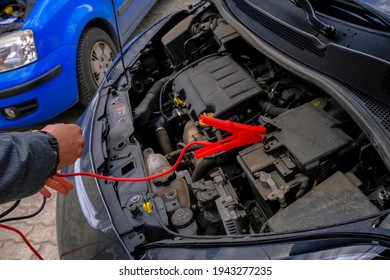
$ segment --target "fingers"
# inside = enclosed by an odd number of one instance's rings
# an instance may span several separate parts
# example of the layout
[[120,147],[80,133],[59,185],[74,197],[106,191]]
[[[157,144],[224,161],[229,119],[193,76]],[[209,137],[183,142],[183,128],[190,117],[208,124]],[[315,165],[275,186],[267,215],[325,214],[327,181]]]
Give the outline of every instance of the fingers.
[[62,194],[65,195],[71,190],[73,189],[73,185],[70,181],[65,178],[54,175],[54,176],[48,179],[45,184],[46,186],[41,189],[40,192],[43,196],[47,198],[51,197],[51,195],[49,191],[46,187],[53,189]]
[[59,151],[60,161],[58,167],[59,168],[73,164],[78,158],[82,156],[85,140],[82,135],[82,130],[78,125],[74,124],[56,124],[52,125],[48,125],[41,130],[51,133],[57,140],[59,147]]

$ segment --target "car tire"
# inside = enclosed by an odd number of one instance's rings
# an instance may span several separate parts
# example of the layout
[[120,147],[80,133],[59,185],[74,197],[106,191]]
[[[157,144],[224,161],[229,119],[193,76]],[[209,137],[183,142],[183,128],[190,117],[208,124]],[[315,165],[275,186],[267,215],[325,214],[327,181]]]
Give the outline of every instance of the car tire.
[[86,28],[82,33],[78,45],[76,62],[78,82],[79,98],[80,103],[85,106],[91,101],[97,90],[98,86],[104,77],[117,52],[117,48],[112,40],[102,29],[96,28]]

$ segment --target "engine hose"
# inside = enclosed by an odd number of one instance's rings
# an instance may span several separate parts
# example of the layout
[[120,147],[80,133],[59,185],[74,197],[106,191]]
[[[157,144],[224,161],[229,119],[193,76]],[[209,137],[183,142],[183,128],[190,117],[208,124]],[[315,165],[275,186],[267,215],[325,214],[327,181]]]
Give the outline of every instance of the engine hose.
[[265,113],[272,117],[274,117],[278,116],[283,113],[289,110],[290,109],[277,107],[271,103],[264,101],[260,101],[260,106]]
[[204,174],[217,165],[217,159],[215,158],[202,158],[196,166],[193,173],[191,177],[192,181],[197,181],[204,177]]
[[283,91],[281,94],[282,99],[287,103],[290,102],[298,96],[300,96],[299,95],[301,91],[297,88],[290,88],[288,89]]
[[157,120],[154,125],[156,139],[157,139],[160,146],[163,154],[168,154],[174,152],[167,128],[167,124],[164,118],[165,117],[159,117],[161,118]]
[[155,82],[148,92],[145,96],[141,103],[135,108],[134,113],[134,125],[138,126],[139,127],[145,125],[149,119],[155,108],[156,109],[158,105],[158,98],[161,90],[164,85],[169,79],[169,77],[165,77]]
[[174,151],[170,140],[169,135],[166,128],[162,126],[160,126],[155,130],[155,134],[164,155],[167,154],[168,154]]

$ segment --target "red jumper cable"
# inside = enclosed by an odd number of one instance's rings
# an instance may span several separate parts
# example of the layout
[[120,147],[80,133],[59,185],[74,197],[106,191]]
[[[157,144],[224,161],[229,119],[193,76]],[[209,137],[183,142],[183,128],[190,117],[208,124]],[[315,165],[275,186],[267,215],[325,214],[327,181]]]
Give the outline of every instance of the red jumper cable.
[[216,142],[194,141],[186,145],[183,149],[174,165],[169,169],[163,172],[151,176],[136,178],[122,178],[100,175],[87,172],[81,172],[65,174],[57,173],[57,176],[62,177],[87,176],[110,181],[129,182],[136,182],[152,180],[169,174],[175,170],[179,165],[187,150],[192,146],[197,145],[206,146],[195,151],[195,157],[198,159],[234,149],[235,148],[255,143],[264,141],[265,139],[266,128],[263,126],[255,126],[233,122],[228,120],[222,120],[204,115],[200,115],[200,120],[205,124],[232,133],[232,135],[226,138]]
[[216,154],[216,153],[225,152],[235,148],[251,144],[258,142],[262,142],[265,140],[266,128],[263,126],[255,126],[233,122],[228,120],[222,120],[204,115],[199,115],[202,122],[213,127],[232,133],[232,135],[226,138],[200,149],[194,152],[197,159],[205,157]]
[[[218,153],[229,151],[235,148],[255,143],[264,141],[265,139],[266,128],[263,126],[255,126],[233,122],[228,120],[222,120],[204,115],[200,115],[200,119],[204,124],[232,133],[232,135],[217,142],[210,142],[194,141],[186,145],[183,149],[174,165],[169,169],[163,172],[151,176],[136,178],[120,178],[100,175],[87,172],[70,173],[68,174],[57,173],[57,176],[62,177],[87,176],[111,181],[132,182],[136,182],[152,180],[156,178],[164,176],[172,172],[177,168],[188,149],[194,145],[205,146],[195,151],[195,157],[198,159],[214,155]],[[18,233],[29,247],[39,259],[43,259],[39,254],[32,246],[21,232],[16,229],[9,226],[0,224],[0,227],[14,231]]]

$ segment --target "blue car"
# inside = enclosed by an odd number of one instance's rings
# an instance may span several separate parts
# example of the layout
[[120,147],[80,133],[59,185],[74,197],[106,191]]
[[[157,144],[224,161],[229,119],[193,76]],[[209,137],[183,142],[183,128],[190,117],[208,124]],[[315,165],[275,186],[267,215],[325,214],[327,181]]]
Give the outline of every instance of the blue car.
[[133,31],[157,0],[138,0],[134,1],[118,0],[71,1],[65,0],[45,1],[41,0],[0,0],[0,129],[25,126],[40,123],[58,115],[78,102],[85,105],[91,100],[117,52],[121,46],[128,41]]

